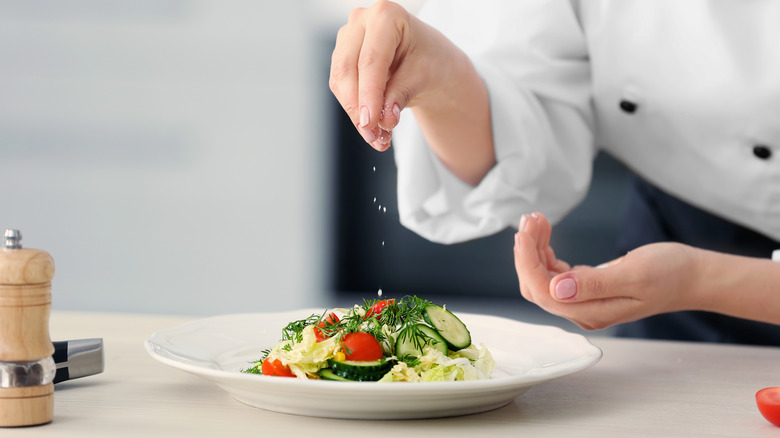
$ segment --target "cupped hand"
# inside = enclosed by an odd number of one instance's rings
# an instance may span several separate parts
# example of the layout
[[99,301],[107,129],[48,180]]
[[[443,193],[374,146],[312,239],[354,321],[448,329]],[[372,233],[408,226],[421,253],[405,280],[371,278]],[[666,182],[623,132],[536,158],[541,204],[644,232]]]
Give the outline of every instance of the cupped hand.
[[455,47],[439,33],[415,17],[398,4],[380,0],[369,8],[359,8],[352,11],[347,24],[339,30],[331,61],[329,87],[365,141],[381,152],[389,147],[393,128],[398,124],[401,110],[408,106],[412,106],[427,95],[436,95],[436,89],[442,87],[451,71],[450,65],[456,57],[450,56]]
[[522,217],[515,239],[514,256],[522,296],[551,313],[567,318],[581,327],[590,330],[606,328],[615,324],[633,321],[656,314],[693,308],[692,283],[696,270],[696,253],[693,248],[677,243],[658,243],[646,245],[632,251],[620,258],[596,267],[581,266],[571,267],[568,263],[557,259],[549,244],[552,228],[548,220],[540,212]]

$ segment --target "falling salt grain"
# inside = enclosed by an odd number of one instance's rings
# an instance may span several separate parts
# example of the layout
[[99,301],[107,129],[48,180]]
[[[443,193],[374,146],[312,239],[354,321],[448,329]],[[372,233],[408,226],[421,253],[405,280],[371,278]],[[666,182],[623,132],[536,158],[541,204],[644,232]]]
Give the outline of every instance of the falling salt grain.
[[382,289],[380,289],[382,288],[378,289],[377,294],[380,298],[382,295]]

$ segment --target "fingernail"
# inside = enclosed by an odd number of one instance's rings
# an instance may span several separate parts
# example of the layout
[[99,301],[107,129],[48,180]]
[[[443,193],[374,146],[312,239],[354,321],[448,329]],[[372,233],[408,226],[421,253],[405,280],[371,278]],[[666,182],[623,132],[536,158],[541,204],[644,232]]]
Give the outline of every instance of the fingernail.
[[381,144],[385,145],[389,143],[392,137],[392,131],[384,130],[385,129],[380,129],[378,140]]
[[527,221],[527,217],[526,215],[522,215],[518,227],[521,232],[524,232],[526,227]]
[[577,292],[577,285],[575,279],[568,277],[558,282],[555,289],[556,298],[562,300],[569,299],[575,296]]
[[370,113],[367,107],[363,106],[365,107],[361,107],[360,112],[360,122],[359,120],[360,127],[365,128],[370,122]]
[[[390,131],[397,125],[400,118],[400,107],[396,104],[394,104],[391,110],[388,106],[388,112],[386,112],[384,106],[381,112],[381,118],[378,124],[381,129],[385,130]],[[390,111],[394,117],[393,120],[385,119],[385,115]]]

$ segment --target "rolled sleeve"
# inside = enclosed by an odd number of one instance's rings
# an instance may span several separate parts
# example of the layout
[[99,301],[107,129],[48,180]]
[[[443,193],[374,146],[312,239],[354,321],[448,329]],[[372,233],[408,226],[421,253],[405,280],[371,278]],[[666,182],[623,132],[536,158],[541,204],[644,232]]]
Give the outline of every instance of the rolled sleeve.
[[[496,164],[476,187],[468,185],[449,172],[428,146],[411,112],[406,109],[394,134],[394,146],[398,175],[399,216],[403,225],[427,239],[442,243],[454,243],[489,235],[516,224],[522,214],[540,210],[556,222],[584,197],[588,187],[594,150],[591,131],[589,93],[589,76],[579,29],[564,29],[552,34],[543,25],[535,24],[536,31],[524,33],[493,31],[489,39],[480,43],[469,39],[464,48],[487,86],[490,104]],[[522,26],[506,14],[503,7],[511,2],[488,3],[474,22],[484,26]],[[537,3],[535,12],[560,26],[561,16],[569,2],[562,2],[546,11]],[[444,22],[440,29],[457,44],[462,37],[457,30],[465,27],[462,22],[450,30]],[[453,9],[462,5],[446,3],[448,20],[453,20]],[[514,10],[512,14],[523,16],[529,12]],[[569,26],[578,26],[571,14]],[[437,16],[436,11],[428,9],[427,15]],[[547,35],[555,41],[540,42]],[[518,9],[516,4],[508,9]]]

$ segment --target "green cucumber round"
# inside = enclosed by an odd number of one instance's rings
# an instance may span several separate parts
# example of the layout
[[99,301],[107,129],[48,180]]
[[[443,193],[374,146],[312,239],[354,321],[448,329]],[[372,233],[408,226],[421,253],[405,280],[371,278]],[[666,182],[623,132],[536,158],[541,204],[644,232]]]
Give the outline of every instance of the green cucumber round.
[[444,307],[432,304],[425,307],[423,311],[424,320],[437,331],[446,342],[448,346],[451,350],[456,351],[467,347],[471,345],[471,338],[470,333],[465,324],[456,316]]
[[330,368],[334,374],[345,379],[355,381],[376,381],[380,379],[393,367],[394,363],[385,359],[381,359],[376,361],[352,361],[348,360],[340,361],[331,358],[328,362]]
[[395,353],[398,358],[402,360],[409,360],[406,358],[417,358],[423,355],[423,351],[424,347],[428,346],[432,347],[445,355],[448,353],[448,348],[447,343],[437,331],[426,324],[419,323],[408,327],[401,331],[397,338],[395,348]]
[[347,379],[340,376],[334,373],[332,369],[328,368],[324,368],[319,371],[319,376],[320,376],[322,380],[343,381],[352,381],[349,379]]

